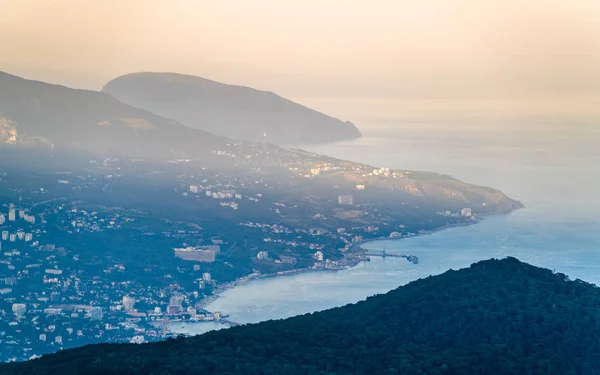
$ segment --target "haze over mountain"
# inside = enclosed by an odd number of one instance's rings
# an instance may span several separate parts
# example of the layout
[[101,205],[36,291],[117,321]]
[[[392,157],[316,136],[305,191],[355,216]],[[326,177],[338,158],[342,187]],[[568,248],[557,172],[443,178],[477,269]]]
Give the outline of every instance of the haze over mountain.
[[2,129],[3,134],[14,133],[14,137],[24,141],[40,141],[63,148],[75,148],[93,152],[160,157],[161,156],[189,155],[196,151],[202,151],[205,146],[218,144],[223,140],[203,131],[189,128],[177,122],[120,102],[108,94],[93,91],[72,89],[67,87],[29,80],[0,72],[0,113],[4,118]]
[[64,351],[27,362],[0,366],[0,374],[137,374],[160,373],[178,374],[193,373],[228,374],[468,374],[596,374],[600,364],[599,344],[597,333],[600,328],[600,291],[596,286],[577,280],[571,281],[564,275],[523,263],[514,258],[482,261],[459,271],[450,270],[441,275],[415,281],[386,294],[373,297],[356,304],[283,320],[236,327],[195,337],[141,345],[100,344]]
[[[49,146],[54,150],[82,151],[101,156],[144,158],[157,160],[188,159],[200,159],[204,166],[220,168],[234,168],[244,173],[259,171],[263,175],[289,176],[298,172],[291,165],[300,164],[310,176],[314,167],[330,163],[335,166],[331,175],[319,174],[317,180],[325,179],[335,184],[340,178],[354,188],[356,183],[371,180],[363,176],[365,171],[372,171],[373,167],[326,157],[297,150],[284,149],[276,146],[237,141],[217,136],[202,130],[190,128],[178,122],[123,103],[106,93],[73,89],[62,86],[28,80],[5,73],[0,73],[0,142],[10,144]],[[469,184],[444,175],[433,173],[398,172],[403,178],[384,178],[373,176],[372,186],[380,185],[396,193],[401,193],[413,197],[428,198],[430,203],[437,201],[471,207],[478,213],[508,211],[521,207],[520,203],[512,200],[497,190]],[[396,172],[388,172],[389,177]]]
[[126,103],[176,120],[188,126],[231,138],[249,141],[260,141],[264,139],[273,144],[291,144],[320,143],[357,138],[362,136],[354,124],[336,119],[298,104],[272,93],[241,86],[228,85],[194,76],[171,73],[135,73],[119,77],[106,84],[103,91]]

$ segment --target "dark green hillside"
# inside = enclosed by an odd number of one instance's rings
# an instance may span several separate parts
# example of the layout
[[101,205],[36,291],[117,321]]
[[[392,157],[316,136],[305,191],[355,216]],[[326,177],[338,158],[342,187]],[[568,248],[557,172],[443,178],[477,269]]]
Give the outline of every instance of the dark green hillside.
[[449,271],[441,275],[420,280],[383,295],[370,298],[357,304],[285,320],[238,327],[191,338],[144,345],[96,345],[62,352],[29,362],[0,366],[1,374],[290,374],[600,374],[600,291],[596,286],[520,262],[513,258],[480,262],[460,271]]

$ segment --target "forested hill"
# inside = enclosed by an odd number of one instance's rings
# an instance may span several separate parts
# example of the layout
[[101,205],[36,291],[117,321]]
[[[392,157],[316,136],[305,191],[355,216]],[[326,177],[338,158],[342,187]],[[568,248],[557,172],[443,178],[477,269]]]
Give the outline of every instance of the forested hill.
[[96,345],[62,352],[29,362],[0,366],[0,374],[281,374],[528,374],[600,374],[600,291],[596,286],[577,280],[572,282],[564,275],[529,265],[512,258],[479,262],[469,268],[419,280],[383,295],[373,297],[353,305],[284,320],[237,327],[196,337],[142,345]]

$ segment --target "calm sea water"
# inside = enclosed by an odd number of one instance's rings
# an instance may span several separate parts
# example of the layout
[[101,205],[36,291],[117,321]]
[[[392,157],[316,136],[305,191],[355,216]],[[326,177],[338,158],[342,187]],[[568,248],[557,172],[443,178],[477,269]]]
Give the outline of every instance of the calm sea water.
[[[305,148],[311,151],[379,166],[440,172],[473,183],[495,187],[526,204],[526,208],[507,215],[489,217],[477,225],[454,228],[421,237],[371,243],[367,247],[384,248],[388,251],[417,255],[421,263],[414,265],[400,259],[378,258],[349,270],[334,272],[309,273],[258,280],[225,292],[207,309],[229,313],[232,321],[243,323],[290,317],[359,301],[371,295],[386,292],[411,281],[448,270],[466,267],[479,260],[513,256],[529,263],[565,273],[569,276],[600,284],[600,127],[595,122],[570,119],[471,119],[467,116],[456,121],[426,119],[370,124],[362,129],[366,136],[355,141]],[[188,333],[200,333],[212,327],[200,325],[185,328]]]

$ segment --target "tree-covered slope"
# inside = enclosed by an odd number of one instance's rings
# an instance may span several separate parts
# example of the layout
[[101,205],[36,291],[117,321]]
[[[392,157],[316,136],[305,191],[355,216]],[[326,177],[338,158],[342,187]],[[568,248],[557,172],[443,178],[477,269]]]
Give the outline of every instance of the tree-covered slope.
[[177,120],[188,126],[231,138],[248,141],[262,141],[265,134],[268,143],[283,144],[322,143],[357,138],[362,136],[354,124],[334,118],[283,98],[273,93],[240,86],[228,85],[198,77],[172,73],[135,73],[119,77],[106,84],[103,91],[128,104]]
[[596,286],[520,262],[513,258],[478,262],[469,268],[416,281],[383,295],[373,297],[353,305],[284,320],[237,327],[196,337],[142,345],[95,345],[58,353],[28,362],[0,366],[0,374],[280,374],[571,374],[598,374],[600,370],[600,291]]
[[222,139],[201,130],[189,128],[177,122],[120,102],[108,94],[93,91],[72,89],[67,87],[26,79],[0,72],[0,143],[14,143],[18,140],[31,142],[40,141],[58,148],[72,148],[99,153],[115,155],[164,157],[204,155],[203,149],[224,143]]

